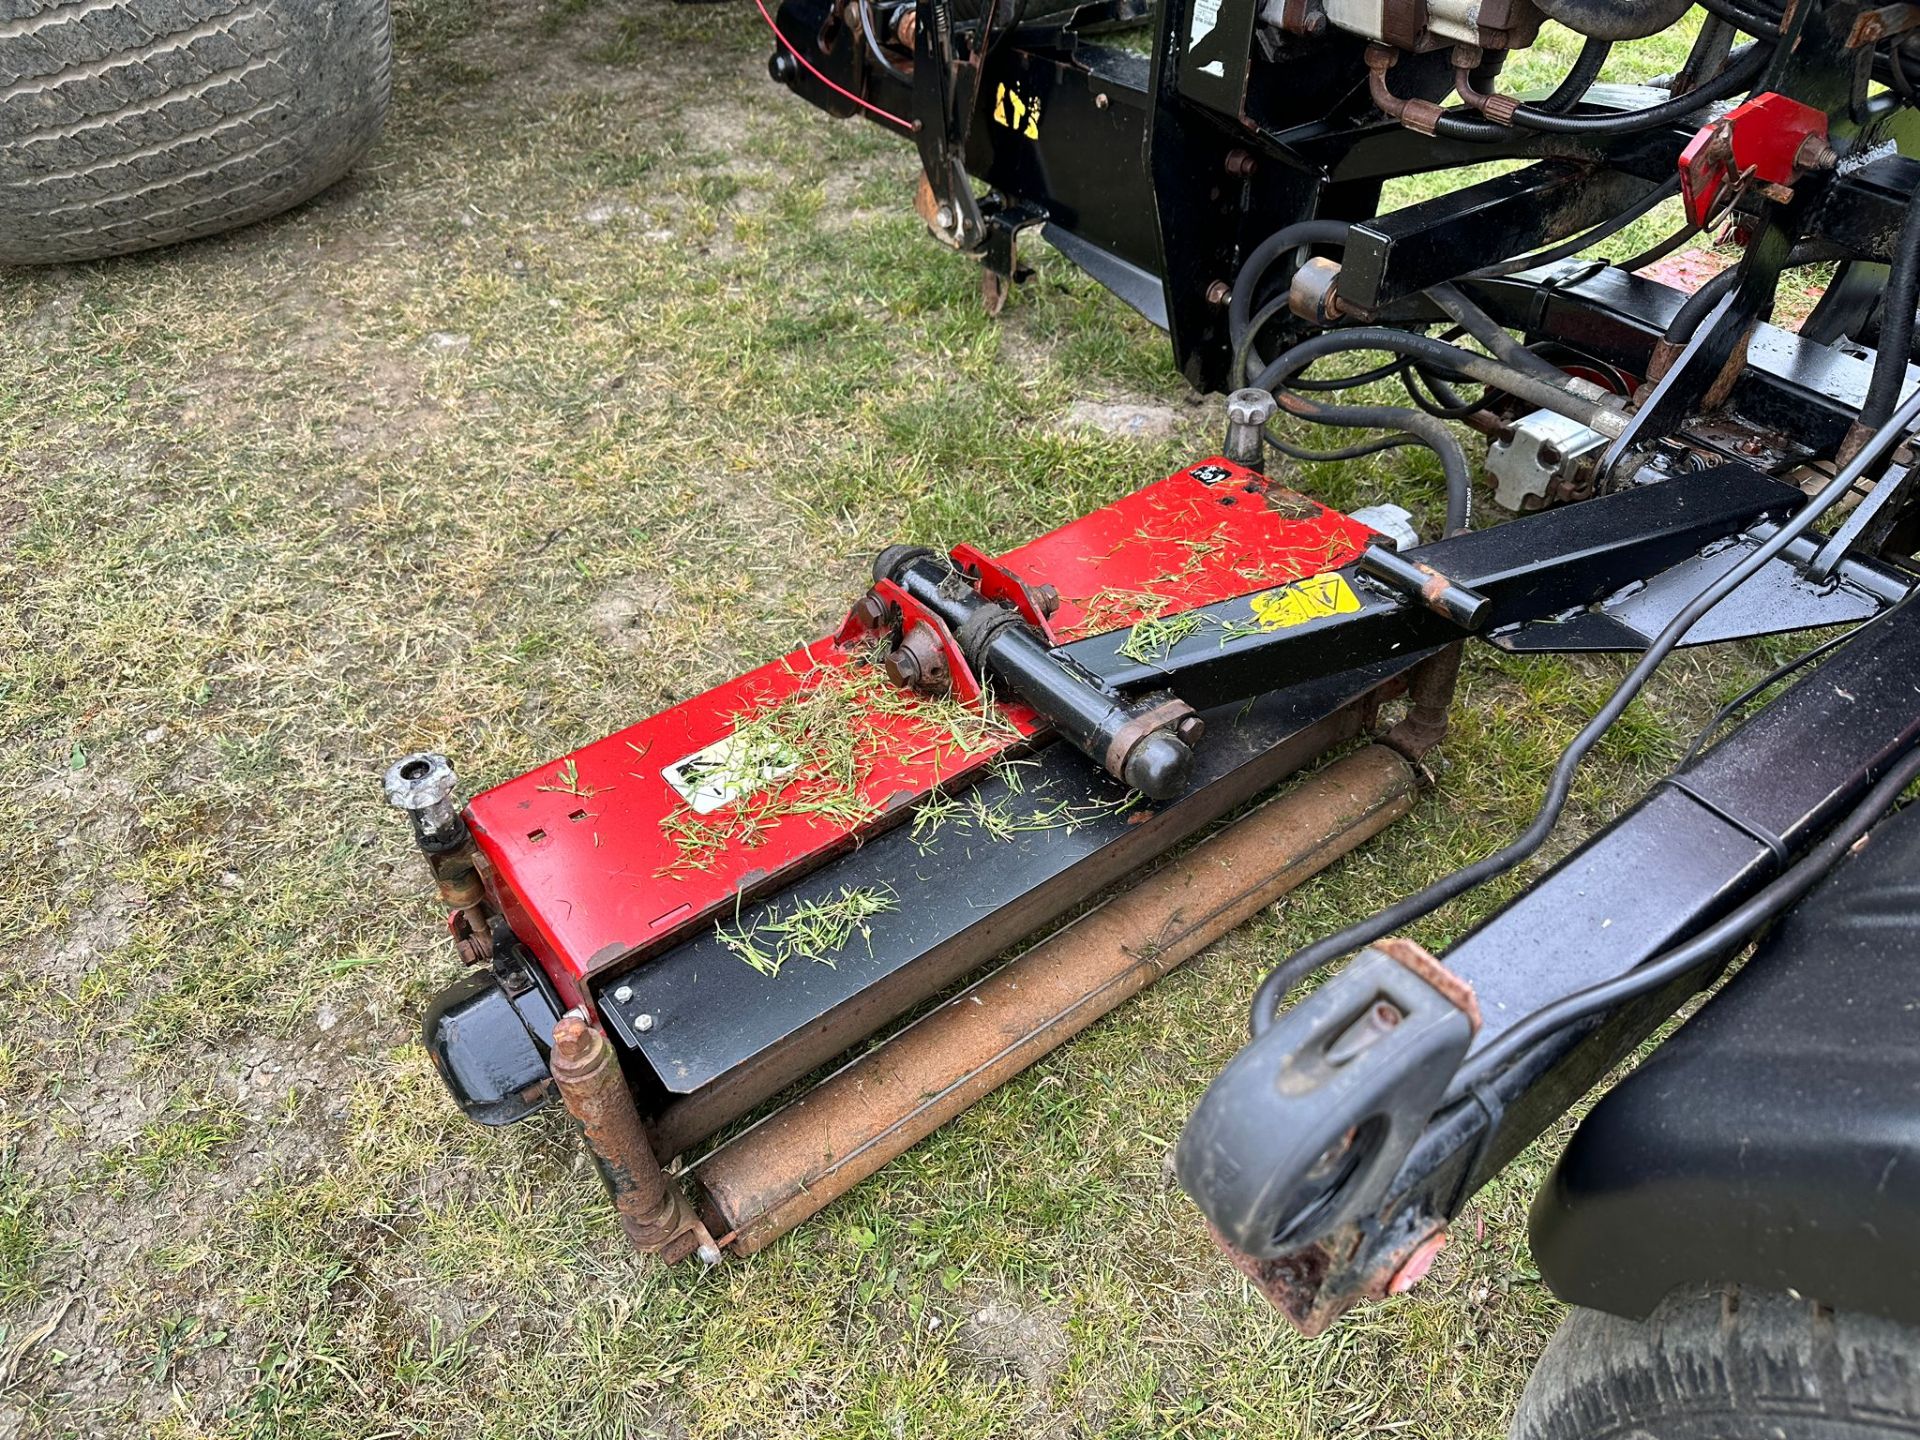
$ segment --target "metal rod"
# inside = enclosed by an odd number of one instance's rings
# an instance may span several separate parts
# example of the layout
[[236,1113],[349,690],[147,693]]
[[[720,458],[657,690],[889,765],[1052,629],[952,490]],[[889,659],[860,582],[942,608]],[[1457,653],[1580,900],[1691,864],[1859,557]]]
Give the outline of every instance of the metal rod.
[[671,1263],[697,1253],[710,1264],[721,1258],[708,1232],[694,1214],[678,1184],[665,1174],[650,1146],[610,1040],[576,1011],[567,1013],[555,1025],[549,1066],[567,1108],[575,1119],[609,1189],[627,1237],[636,1249]]
[[691,1173],[703,1191],[706,1219],[732,1254],[752,1254],[786,1233],[1081,1030],[1406,813],[1420,784],[1412,765],[1386,746],[1371,745],[1308,778],[987,977],[698,1163]]

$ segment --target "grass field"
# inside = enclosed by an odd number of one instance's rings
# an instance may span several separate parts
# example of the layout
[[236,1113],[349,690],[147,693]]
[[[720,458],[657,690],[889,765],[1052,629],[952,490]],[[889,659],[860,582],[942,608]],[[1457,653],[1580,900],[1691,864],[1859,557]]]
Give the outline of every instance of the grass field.
[[[1278,952],[1499,843],[1532,812],[1547,764],[1620,673],[1616,662],[1472,660],[1457,735],[1416,817],[1158,987],[764,1255],[711,1273],[659,1273],[623,1251],[599,1186],[557,1118],[489,1134],[456,1117],[414,1037],[422,1002],[456,968],[402,825],[382,806],[376,775],[400,751],[444,748],[476,787],[505,778],[819,632],[859,592],[870,554],[892,540],[1014,542],[1213,449],[1221,407],[1182,388],[1160,337],[1051,253],[999,322],[982,316],[974,269],[933,246],[911,213],[912,154],[873,127],[828,120],[765,83],[766,36],[744,6],[411,0],[400,8],[399,92],[390,132],[353,181],[289,218],[158,257],[0,277],[0,1014],[0,1435],[209,1437],[836,1436],[1496,1436],[1557,1313],[1525,1251],[1524,1207],[1551,1151],[1531,1154],[1473,1203],[1430,1281],[1412,1297],[1301,1341],[1217,1259],[1163,1164],[1186,1110],[1236,1045],[1253,980]],[[1636,794],[1753,665],[1738,657],[1679,659],[1588,768],[1558,852]],[[1297,482],[1339,505],[1394,498],[1434,514],[1437,470],[1402,451],[1366,466],[1314,467]],[[1516,889],[1515,879],[1421,929],[1437,945]],[[1571,52],[1563,36],[1527,63],[1550,77]]]

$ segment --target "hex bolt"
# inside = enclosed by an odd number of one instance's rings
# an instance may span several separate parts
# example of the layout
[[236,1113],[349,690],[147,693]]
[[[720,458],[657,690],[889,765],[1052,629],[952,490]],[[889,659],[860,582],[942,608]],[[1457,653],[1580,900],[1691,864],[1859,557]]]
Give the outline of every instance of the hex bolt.
[[1258,170],[1258,160],[1252,153],[1240,148],[1236,148],[1229,151],[1225,158],[1224,168],[1229,175],[1238,178],[1247,178]]
[[1033,596],[1038,607],[1043,615],[1050,617],[1058,611],[1062,598],[1057,588],[1050,584],[1042,584],[1034,589]]
[[1231,297],[1232,288],[1225,280],[1216,280],[1209,285],[1205,293],[1205,298],[1208,304],[1216,307],[1225,305]]
[[951,231],[955,224],[955,212],[951,206],[942,203],[936,212],[936,221],[939,228],[943,231]]
[[655,1026],[655,1017],[649,1013],[644,1013],[635,1017],[634,1024],[637,1031],[641,1033],[651,1032]]
[[631,986],[622,984],[613,991],[613,999],[620,1004],[626,1004],[632,1001],[634,993]]
[[1263,467],[1264,428],[1277,412],[1277,403],[1269,391],[1250,387],[1235,391],[1227,398],[1226,409],[1228,425],[1223,454],[1230,461],[1257,471]]

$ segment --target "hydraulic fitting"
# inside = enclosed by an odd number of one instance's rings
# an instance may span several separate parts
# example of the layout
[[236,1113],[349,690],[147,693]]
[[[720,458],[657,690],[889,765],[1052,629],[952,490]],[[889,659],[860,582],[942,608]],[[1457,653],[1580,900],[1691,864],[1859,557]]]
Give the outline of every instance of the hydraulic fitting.
[[1254,471],[1263,469],[1264,428],[1278,410],[1275,398],[1269,391],[1255,388],[1243,388],[1233,392],[1226,401],[1227,431],[1222,453],[1224,458]]

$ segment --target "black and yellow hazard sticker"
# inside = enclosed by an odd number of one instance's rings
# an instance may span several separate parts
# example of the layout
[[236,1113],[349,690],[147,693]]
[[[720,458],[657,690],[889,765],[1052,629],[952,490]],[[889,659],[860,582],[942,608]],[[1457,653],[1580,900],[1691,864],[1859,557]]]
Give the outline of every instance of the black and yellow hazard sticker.
[[1030,139],[1037,139],[1040,114],[1039,100],[1023,95],[1014,88],[1003,82],[998,84],[992,116],[996,122]]
[[1307,578],[1287,586],[1253,596],[1250,601],[1255,620],[1263,630],[1272,631],[1296,626],[1333,615],[1357,612],[1361,608],[1359,598],[1345,578],[1336,572]]

